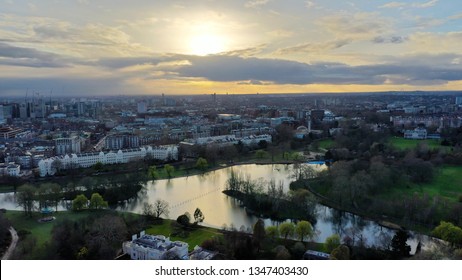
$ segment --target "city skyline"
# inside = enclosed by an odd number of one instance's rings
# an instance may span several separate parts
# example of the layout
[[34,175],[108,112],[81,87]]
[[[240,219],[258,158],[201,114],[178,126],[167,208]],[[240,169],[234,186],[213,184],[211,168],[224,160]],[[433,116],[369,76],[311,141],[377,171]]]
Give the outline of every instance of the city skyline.
[[26,91],[51,92],[58,95],[114,95],[173,94],[280,93],[439,90],[460,90],[462,83],[462,49],[462,9],[456,10],[454,1],[440,0],[402,2],[390,1],[289,1],[262,0],[242,1],[140,1],[129,2],[121,1],[19,1],[1,0],[0,25],[0,96],[24,95]]

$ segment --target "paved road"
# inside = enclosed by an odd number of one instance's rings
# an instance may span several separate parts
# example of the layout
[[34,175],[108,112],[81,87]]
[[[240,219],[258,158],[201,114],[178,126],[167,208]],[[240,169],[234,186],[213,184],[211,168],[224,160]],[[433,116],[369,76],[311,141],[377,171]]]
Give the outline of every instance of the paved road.
[[9,230],[11,234],[12,238],[11,244],[10,245],[8,249],[4,255],[3,254],[2,260],[8,260],[11,256],[13,252],[16,247],[18,240],[18,236],[16,230],[12,227],[10,227]]

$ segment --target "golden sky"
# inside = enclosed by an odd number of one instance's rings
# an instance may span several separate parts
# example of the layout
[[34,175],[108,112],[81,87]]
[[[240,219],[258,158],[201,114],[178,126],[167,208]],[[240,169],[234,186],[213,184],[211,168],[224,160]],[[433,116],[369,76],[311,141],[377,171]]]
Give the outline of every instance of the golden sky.
[[0,96],[22,94],[28,90],[66,95],[154,94],[267,93],[390,91],[413,90],[462,90],[462,6],[454,0],[394,1],[343,1],[325,0],[321,1],[271,0],[223,1],[213,0],[181,1],[57,0],[0,0]]

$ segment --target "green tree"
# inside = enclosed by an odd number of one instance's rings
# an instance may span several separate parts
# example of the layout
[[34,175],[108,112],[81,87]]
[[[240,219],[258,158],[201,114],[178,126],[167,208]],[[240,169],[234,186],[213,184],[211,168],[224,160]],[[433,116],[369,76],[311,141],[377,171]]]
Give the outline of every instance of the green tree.
[[184,227],[188,227],[190,224],[190,218],[188,214],[186,213],[184,214],[183,214],[177,217],[177,220],[176,220],[178,224],[182,225]]
[[148,170],[148,178],[151,179],[157,179],[159,175],[157,171],[157,170],[156,166],[150,166]]
[[103,165],[101,162],[97,162],[97,163],[93,165],[93,169],[96,171],[98,171],[98,172],[102,170],[104,166]]
[[273,239],[277,238],[278,236],[279,238],[279,230],[277,226],[269,226],[267,227],[266,228],[266,235]]
[[201,157],[199,157],[196,163],[196,168],[201,170],[204,171],[208,168],[208,163],[206,159]]
[[84,194],[80,194],[79,196],[78,194],[72,202],[72,209],[75,211],[79,211],[85,209],[88,205],[88,199]]
[[310,222],[306,221],[299,221],[296,226],[295,229],[295,231],[300,240],[301,241],[303,242],[304,237],[309,237],[310,239],[313,235],[313,228]]
[[167,174],[168,178],[171,178],[173,173],[175,169],[174,166],[170,165],[171,164],[166,164],[165,166],[164,164],[164,169]]
[[107,208],[108,206],[108,202],[104,200],[102,196],[98,193],[94,193],[91,195],[90,202],[90,209],[94,209],[97,210],[101,208]]
[[257,150],[255,153],[256,157],[260,159],[265,158],[268,156],[268,152],[265,151],[260,149],[261,150]]
[[194,213],[194,218],[195,222],[193,223],[197,224],[203,222],[205,218],[202,212],[199,208],[196,208],[195,212]]
[[326,238],[325,243],[325,248],[327,252],[331,252],[340,245],[340,237],[338,234],[334,234]]
[[331,252],[330,257],[331,260],[349,260],[350,258],[350,250],[348,246],[344,245],[340,245]]
[[458,246],[462,245],[462,230],[461,228],[456,226],[449,222],[441,221],[439,225],[432,231],[432,233],[435,237],[440,238],[451,243],[454,246]]
[[36,196],[36,188],[31,185],[27,184],[22,186],[18,188],[16,199],[17,199],[17,204],[24,209],[25,214],[29,216],[32,216],[32,212],[34,207],[34,203]]
[[284,236],[284,239],[287,239],[288,237],[293,235],[295,231],[295,226],[293,223],[289,222],[284,222],[279,226],[279,230],[281,235]]

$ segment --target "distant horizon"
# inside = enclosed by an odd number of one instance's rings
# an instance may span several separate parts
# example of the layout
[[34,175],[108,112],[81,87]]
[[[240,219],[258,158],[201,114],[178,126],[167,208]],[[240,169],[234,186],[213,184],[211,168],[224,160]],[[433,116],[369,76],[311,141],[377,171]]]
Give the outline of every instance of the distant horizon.
[[[433,94],[440,94],[455,95],[462,94],[462,90],[432,91],[417,90],[407,91],[375,91],[353,92],[314,92],[286,93],[282,92],[268,93],[213,93],[191,94],[168,94],[164,93],[164,97],[182,97],[205,96],[211,96],[215,94],[218,96],[267,96],[272,95],[276,96],[280,95],[301,96],[308,95],[306,96],[315,95],[356,95],[371,94],[375,95],[398,94],[422,94],[426,95]],[[63,94],[65,95],[55,94],[50,95],[44,94],[40,94],[39,97],[44,99],[55,98],[65,98],[69,99],[76,98],[113,98],[120,97],[129,98],[162,97],[162,93],[158,94],[136,94],[138,95],[130,94],[97,94],[71,95]],[[15,95],[4,95],[0,96],[0,100],[5,98],[22,99],[26,98],[25,92],[23,96]],[[32,94],[28,94],[27,99],[37,98],[36,94],[33,98]]]

